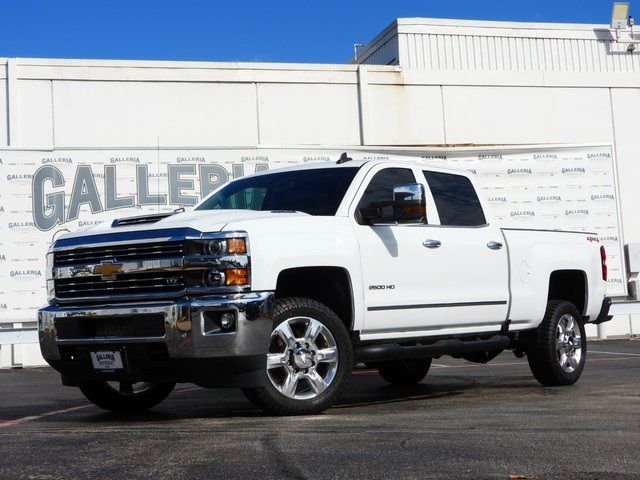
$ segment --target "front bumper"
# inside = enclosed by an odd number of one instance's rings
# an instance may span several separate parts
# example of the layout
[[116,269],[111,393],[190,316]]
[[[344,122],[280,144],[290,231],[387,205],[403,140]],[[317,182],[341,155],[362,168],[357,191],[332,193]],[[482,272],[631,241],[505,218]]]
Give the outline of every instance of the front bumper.
[[[100,306],[73,307],[49,305],[38,312],[39,337],[42,354],[46,361],[61,373],[65,384],[77,386],[80,382],[97,380],[191,382],[204,386],[234,386],[245,387],[262,385],[272,324],[272,312],[273,292],[259,292],[188,299],[172,302],[141,303]],[[75,318],[83,322],[98,322],[102,319],[135,321],[140,319],[160,315],[164,318],[164,334],[155,336],[125,335],[94,336],[78,335],[77,339],[59,335],[57,322]],[[125,367],[122,371],[108,372],[97,371],[92,368],[89,352],[99,350],[120,350],[125,360]],[[214,320],[222,311],[235,314],[235,329],[231,331],[216,330]]]

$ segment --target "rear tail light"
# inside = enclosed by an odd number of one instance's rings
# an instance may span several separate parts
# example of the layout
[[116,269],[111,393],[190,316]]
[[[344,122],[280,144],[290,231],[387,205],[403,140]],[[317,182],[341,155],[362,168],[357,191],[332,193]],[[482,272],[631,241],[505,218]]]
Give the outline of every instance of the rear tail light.
[[608,275],[608,270],[606,262],[607,259],[605,247],[604,246],[600,246],[600,254],[601,260],[602,276],[603,280],[607,281]]

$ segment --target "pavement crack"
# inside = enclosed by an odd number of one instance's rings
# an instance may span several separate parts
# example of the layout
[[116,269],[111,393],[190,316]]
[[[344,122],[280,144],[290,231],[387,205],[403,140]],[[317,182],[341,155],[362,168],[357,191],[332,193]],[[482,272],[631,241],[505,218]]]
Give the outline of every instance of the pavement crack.
[[274,462],[278,469],[278,478],[285,478],[293,480],[306,480],[308,477],[301,469],[299,465],[294,462],[287,453],[285,453],[279,445],[280,441],[279,437],[274,434],[268,434],[261,437],[260,441],[264,444],[267,449],[272,455]]
[[410,449],[408,447],[408,443],[414,439],[414,437],[403,438],[399,443],[399,445],[401,449],[407,452],[412,453]]

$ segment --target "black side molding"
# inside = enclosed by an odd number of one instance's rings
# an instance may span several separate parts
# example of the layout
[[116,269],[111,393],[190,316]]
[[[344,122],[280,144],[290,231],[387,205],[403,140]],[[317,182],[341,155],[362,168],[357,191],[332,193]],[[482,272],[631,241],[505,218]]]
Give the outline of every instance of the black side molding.
[[599,324],[612,320],[613,316],[609,314],[610,308],[612,304],[612,300],[608,297],[605,297],[603,300],[601,309],[597,319],[590,323]]
[[508,348],[510,344],[510,338],[505,335],[495,335],[487,339],[465,341],[458,339],[444,339],[428,345],[415,345],[405,346],[397,344],[363,345],[356,347],[354,353],[357,360],[361,362],[366,362],[392,360],[411,358],[424,358],[444,355],[459,354],[482,351],[501,350]]
[[506,300],[499,301],[466,302],[447,303],[427,304],[402,305],[382,306],[374,306],[366,308],[369,311],[403,310],[408,309],[419,309],[442,308],[462,307],[477,306],[502,305],[508,304]]

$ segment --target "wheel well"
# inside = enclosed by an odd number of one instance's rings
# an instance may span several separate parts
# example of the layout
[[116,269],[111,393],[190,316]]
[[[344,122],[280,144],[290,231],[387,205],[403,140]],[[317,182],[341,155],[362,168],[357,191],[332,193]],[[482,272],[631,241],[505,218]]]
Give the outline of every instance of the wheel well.
[[335,312],[345,325],[349,331],[353,328],[353,298],[350,278],[347,270],[341,267],[300,267],[284,270],[279,274],[276,287],[276,298],[299,297],[310,298],[322,303]]
[[565,300],[573,303],[583,316],[587,303],[587,281],[585,273],[579,270],[563,270],[561,271],[555,271],[551,273],[549,284],[548,300]]

